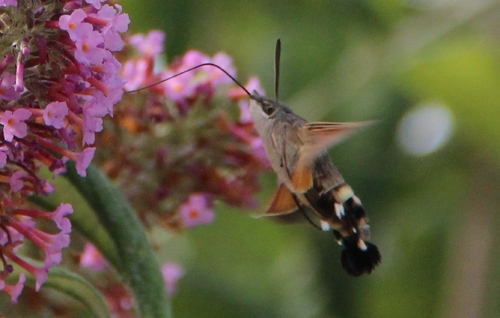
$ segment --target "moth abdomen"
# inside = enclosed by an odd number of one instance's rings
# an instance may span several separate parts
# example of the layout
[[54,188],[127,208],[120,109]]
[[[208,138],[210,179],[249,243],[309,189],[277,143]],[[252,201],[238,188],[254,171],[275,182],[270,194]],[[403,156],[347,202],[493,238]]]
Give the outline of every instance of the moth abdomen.
[[366,241],[370,239],[370,231],[366,212],[363,207],[360,199],[354,195],[354,193],[348,184],[343,183],[319,195],[321,189],[312,189],[306,193],[306,197],[316,214],[322,221],[322,225],[328,224],[325,229],[331,228],[337,240],[344,248],[341,255],[341,260],[342,266],[350,276],[359,276],[365,273],[369,274],[381,262],[381,256],[379,250],[374,244]]
[[376,245],[368,242],[365,242],[356,237],[348,238],[344,238],[342,242],[344,247],[341,256],[341,263],[344,270],[350,275],[355,276],[359,276],[365,273],[369,275],[381,261],[381,255]]

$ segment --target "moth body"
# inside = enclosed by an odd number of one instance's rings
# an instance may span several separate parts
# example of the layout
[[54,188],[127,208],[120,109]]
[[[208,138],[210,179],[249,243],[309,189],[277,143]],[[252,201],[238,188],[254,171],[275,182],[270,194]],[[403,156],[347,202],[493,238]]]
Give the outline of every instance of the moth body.
[[206,66],[216,67],[234,81],[250,97],[250,111],[255,129],[262,140],[267,157],[280,182],[280,185],[269,208],[262,216],[278,216],[300,212],[309,220],[308,214],[312,214],[320,220],[321,230],[332,231],[338,243],[344,247],[341,256],[342,267],[351,275],[358,276],[364,273],[370,273],[380,263],[381,257],[377,247],[369,242],[370,234],[367,216],[359,198],[355,196],[353,190],[345,181],[327,154],[327,150],[361,128],[367,126],[370,122],[350,122],[342,123],[320,122],[308,122],[282,103],[277,100],[279,83],[279,65],[281,46],[279,39],[276,46],[275,100],[258,95],[256,92],[251,93],[229,73],[221,67],[211,62],[199,64],[161,81],[166,81],[201,67]]
[[281,184],[271,205],[264,215],[274,216],[300,212],[313,214],[320,220],[324,230],[332,230],[339,244],[344,247],[341,257],[342,266],[351,275],[358,276],[364,273],[370,273],[380,261],[381,257],[377,247],[369,242],[369,228],[367,216],[359,198],[355,196],[353,190],[345,181],[327,154],[327,149],[367,124],[365,123],[310,123],[296,114],[284,104],[276,100],[263,97],[255,93],[251,95],[250,110],[255,128],[262,140],[267,157]]

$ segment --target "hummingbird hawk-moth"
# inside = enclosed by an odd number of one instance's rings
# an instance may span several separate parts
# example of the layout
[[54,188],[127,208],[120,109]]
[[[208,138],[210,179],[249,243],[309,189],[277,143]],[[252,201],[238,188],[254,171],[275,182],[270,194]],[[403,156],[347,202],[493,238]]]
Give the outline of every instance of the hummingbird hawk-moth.
[[322,229],[332,231],[337,241],[343,248],[341,255],[341,264],[348,274],[355,276],[371,272],[382,260],[377,246],[369,242],[370,234],[367,215],[359,199],[336,168],[327,153],[327,149],[338,143],[361,128],[367,126],[370,122],[350,122],[344,123],[322,122],[308,122],[278,100],[281,43],[278,39],[275,54],[275,98],[267,98],[255,92],[251,93],[237,80],[221,67],[213,63],[203,63],[178,73],[161,81],[168,80],[203,66],[217,67],[236,83],[250,98],[250,110],[255,129],[262,140],[267,158],[281,183],[269,207],[261,216],[282,216],[294,213],[302,213],[314,225],[309,215],[313,215],[320,220]]

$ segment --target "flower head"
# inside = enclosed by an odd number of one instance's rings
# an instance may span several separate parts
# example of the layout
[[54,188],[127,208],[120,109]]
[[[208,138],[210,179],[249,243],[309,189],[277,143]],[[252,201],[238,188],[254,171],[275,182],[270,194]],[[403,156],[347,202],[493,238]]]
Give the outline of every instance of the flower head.
[[[0,6],[9,7],[2,10],[2,28],[0,60],[0,283],[0,289],[10,294],[14,302],[22,288],[25,276],[20,276],[19,284],[11,287],[5,280],[14,272],[14,263],[36,277],[36,290],[45,282],[49,268],[60,263],[62,258],[61,250],[69,245],[70,221],[66,216],[74,211],[70,204],[61,204],[53,213],[34,209],[27,203],[27,197],[34,194],[46,195],[54,191],[54,187],[40,175],[40,170],[45,167],[57,174],[64,172],[65,163],[69,160],[76,160],[77,172],[84,177],[96,149],[91,146],[94,141],[96,132],[102,130],[102,117],[113,114],[113,107],[121,97],[123,82],[117,74],[121,65],[111,53],[122,48],[120,33],[126,31],[129,20],[127,15],[122,13],[120,6],[101,5],[101,1],[24,1],[2,0]],[[21,246],[27,239],[41,251],[43,266],[35,266],[21,255]],[[40,219],[49,219],[55,224],[53,232],[37,225]]]
[[[112,128],[97,136],[97,147],[106,145],[96,154],[98,162],[107,169],[108,175],[117,181],[146,224],[161,224],[173,229],[210,223],[214,216],[212,208],[214,200],[221,200],[232,205],[243,207],[254,207],[256,203],[255,195],[259,188],[259,175],[268,165],[261,142],[248,115],[248,104],[244,105],[247,96],[235,91],[237,86],[220,70],[211,66],[203,66],[137,93],[124,95],[122,102],[116,107],[113,121],[105,121],[104,125]],[[222,52],[211,57],[193,49],[158,71],[158,55],[163,52],[164,34],[154,30],[150,34],[130,36],[130,44],[136,53],[124,63],[123,75],[128,89],[136,89],[156,82],[203,63],[212,62],[220,66],[236,77],[236,70],[230,57]],[[253,78],[249,84],[251,88],[263,93],[258,80]]]

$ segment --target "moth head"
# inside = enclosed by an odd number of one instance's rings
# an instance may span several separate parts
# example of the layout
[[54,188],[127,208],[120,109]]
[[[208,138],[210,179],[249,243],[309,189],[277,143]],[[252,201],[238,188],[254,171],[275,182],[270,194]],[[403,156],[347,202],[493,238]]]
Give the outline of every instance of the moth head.
[[279,102],[273,99],[266,98],[259,95],[255,92],[252,94],[251,99],[255,102],[251,103],[253,109],[252,110],[255,114],[259,113],[261,117],[268,118],[273,117],[277,112],[279,110],[280,106]]

